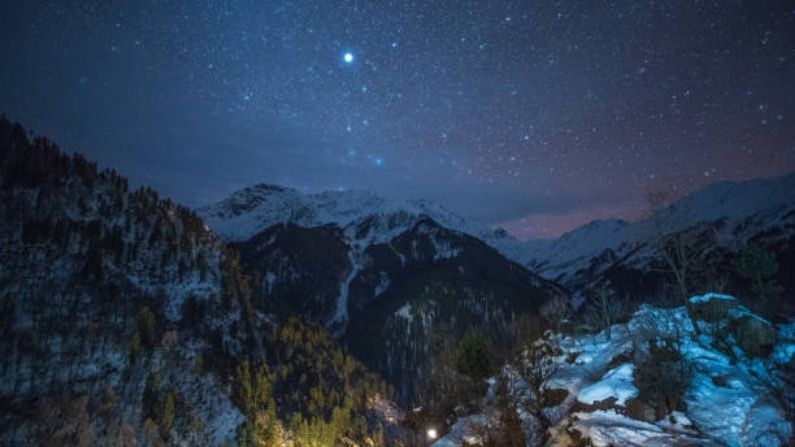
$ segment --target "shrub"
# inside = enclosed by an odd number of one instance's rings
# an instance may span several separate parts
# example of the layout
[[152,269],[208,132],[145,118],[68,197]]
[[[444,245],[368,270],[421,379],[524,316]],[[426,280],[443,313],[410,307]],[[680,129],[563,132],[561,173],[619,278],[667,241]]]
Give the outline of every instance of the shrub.
[[595,291],[588,304],[588,309],[585,316],[587,323],[594,327],[605,330],[605,336],[609,341],[611,338],[611,327],[627,317],[630,313],[627,304],[616,295],[609,282],[605,281]]
[[569,394],[566,389],[546,388],[543,391],[542,399],[544,407],[555,407],[563,403]]
[[649,340],[649,356],[636,363],[633,380],[639,391],[638,396],[627,403],[627,411],[631,416],[641,420],[656,421],[675,410],[684,410],[682,398],[690,382],[692,372],[690,367],[673,341],[669,340]]

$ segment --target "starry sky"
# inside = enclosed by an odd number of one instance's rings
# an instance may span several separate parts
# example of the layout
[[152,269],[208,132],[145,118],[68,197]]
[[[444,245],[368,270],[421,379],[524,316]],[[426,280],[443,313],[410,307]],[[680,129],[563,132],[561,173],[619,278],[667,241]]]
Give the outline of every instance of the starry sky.
[[329,189],[369,189],[386,196],[430,198],[461,214],[503,228],[522,239],[551,238],[598,217],[637,218],[647,190],[670,184],[683,193],[715,181],[779,175],[795,170],[795,2],[755,0],[695,1],[551,1],[531,0],[441,1],[260,0],[214,1],[0,0],[0,113],[100,162],[191,207],[217,201],[235,190],[262,181],[313,191]]

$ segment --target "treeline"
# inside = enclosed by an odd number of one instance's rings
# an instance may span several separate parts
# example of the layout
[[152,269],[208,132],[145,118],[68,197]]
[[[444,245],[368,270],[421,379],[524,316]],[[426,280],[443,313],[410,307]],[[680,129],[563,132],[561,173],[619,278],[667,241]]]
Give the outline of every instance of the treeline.
[[22,240],[26,245],[50,244],[53,249],[63,252],[73,247],[84,260],[83,281],[101,281],[105,272],[104,260],[109,260],[119,269],[127,269],[144,256],[156,257],[155,262],[147,262],[150,275],[175,273],[160,279],[184,281],[188,272],[198,271],[203,280],[208,270],[207,249],[211,236],[201,220],[192,210],[161,198],[152,188],[142,187],[129,192],[128,181],[112,169],[99,171],[95,163],[87,161],[81,154],[67,155],[47,139],[38,137],[30,141],[22,127],[0,117],[0,175],[5,211],[20,228]]

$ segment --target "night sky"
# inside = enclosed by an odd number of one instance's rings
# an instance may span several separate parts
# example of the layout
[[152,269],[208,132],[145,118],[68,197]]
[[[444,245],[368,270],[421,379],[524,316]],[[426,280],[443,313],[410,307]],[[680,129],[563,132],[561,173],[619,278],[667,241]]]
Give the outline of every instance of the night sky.
[[637,217],[645,190],[668,183],[683,192],[719,180],[779,175],[795,170],[795,1],[497,1],[213,1],[0,1],[0,112],[71,150],[77,150],[188,205],[204,205],[255,182],[277,183],[309,191],[341,188],[370,189],[387,196],[429,198],[486,223],[499,224],[520,238],[552,237],[597,217]]

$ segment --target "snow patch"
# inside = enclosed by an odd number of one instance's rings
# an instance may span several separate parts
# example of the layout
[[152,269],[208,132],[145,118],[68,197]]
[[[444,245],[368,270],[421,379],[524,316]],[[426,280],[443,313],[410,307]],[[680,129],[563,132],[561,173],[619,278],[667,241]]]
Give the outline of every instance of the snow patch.
[[[656,425],[649,423],[632,419],[612,411],[599,410],[590,413],[582,412],[571,415],[577,419],[571,423],[571,428],[581,433],[582,437],[589,439],[594,447],[620,446],[625,447],[658,447],[676,445],[705,445],[683,434],[666,432]],[[571,445],[568,437],[558,436],[550,442],[550,446],[557,446],[561,447]]]
[[612,397],[616,399],[618,405],[625,405],[626,400],[634,397],[638,395],[638,390],[633,383],[633,377],[634,365],[631,363],[625,363],[607,372],[600,381],[582,389],[577,396],[577,400],[583,403],[591,405],[597,402],[605,400]]
[[410,325],[413,321],[413,317],[411,314],[412,307],[410,303],[406,302],[408,303],[405,304],[395,312],[395,316],[403,318],[407,320]]
[[267,271],[265,277],[266,285],[268,293],[271,293],[276,282],[277,278],[276,274],[270,271]]
[[364,266],[360,261],[352,249],[348,254],[351,265],[351,269],[340,285],[340,290],[337,301],[335,313],[331,320],[329,321],[328,326],[331,326],[337,324],[344,324],[348,318],[348,301],[350,285],[353,280],[358,274]]
[[696,304],[705,303],[713,300],[732,301],[736,301],[736,298],[732,296],[718,293],[706,293],[706,294],[694,296],[689,299],[691,304]]
[[379,278],[379,282],[376,286],[373,293],[375,297],[378,297],[386,291],[390,284],[390,278],[386,272],[380,272]]

